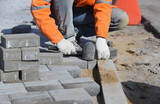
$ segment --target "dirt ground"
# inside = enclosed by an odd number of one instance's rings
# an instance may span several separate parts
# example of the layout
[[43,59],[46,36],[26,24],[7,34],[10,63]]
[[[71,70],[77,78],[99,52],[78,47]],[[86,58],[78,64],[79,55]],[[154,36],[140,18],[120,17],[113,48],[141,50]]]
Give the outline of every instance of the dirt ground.
[[[159,51],[160,53],[160,40],[155,38],[153,34],[148,32],[144,29],[143,25],[139,25],[141,26],[129,26],[127,27],[123,30],[109,33],[108,40],[112,41],[113,43],[113,47],[118,49],[118,57],[114,59],[114,62],[116,66],[118,73],[119,77],[121,81],[126,95],[129,100],[129,104],[160,104],[160,56]],[[93,70],[82,70],[82,77],[89,77],[93,78]]]

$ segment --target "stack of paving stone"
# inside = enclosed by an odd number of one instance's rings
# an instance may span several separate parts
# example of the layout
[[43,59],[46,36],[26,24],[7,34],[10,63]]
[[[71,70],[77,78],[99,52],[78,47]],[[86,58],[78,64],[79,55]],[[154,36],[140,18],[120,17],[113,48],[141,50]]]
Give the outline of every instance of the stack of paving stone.
[[27,34],[17,34],[5,35],[1,36],[0,56],[0,76],[0,80],[6,82],[15,82],[21,80],[38,80],[39,78],[39,60],[38,62],[39,57],[39,53],[40,37],[35,34],[31,33]]

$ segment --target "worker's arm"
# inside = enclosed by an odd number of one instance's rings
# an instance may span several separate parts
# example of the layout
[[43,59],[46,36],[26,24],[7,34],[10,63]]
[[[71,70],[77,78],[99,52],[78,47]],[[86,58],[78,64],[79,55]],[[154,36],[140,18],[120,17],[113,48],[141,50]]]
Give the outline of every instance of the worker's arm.
[[57,43],[63,39],[63,37],[55,23],[55,20],[54,19],[50,17],[51,13],[50,7],[51,5],[51,0],[32,0],[31,8],[31,12],[42,34],[46,36],[51,42],[56,44]]

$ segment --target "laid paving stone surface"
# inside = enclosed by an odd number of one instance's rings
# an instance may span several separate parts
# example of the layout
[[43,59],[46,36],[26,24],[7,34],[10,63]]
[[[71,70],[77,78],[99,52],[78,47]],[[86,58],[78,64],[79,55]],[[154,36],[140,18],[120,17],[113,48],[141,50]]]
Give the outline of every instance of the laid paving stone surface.
[[0,95],[0,104],[11,104],[10,99],[9,101],[8,95]]
[[46,65],[39,65],[39,71],[42,72],[46,71],[50,71]]
[[78,88],[76,89],[71,89],[57,90],[49,91],[49,93],[54,100],[57,104],[67,104],[65,103],[72,104],[93,104],[92,98],[84,89]]
[[28,82],[24,82],[24,85],[27,91],[30,92],[43,91],[56,90],[60,89],[64,89],[58,81],[59,80],[48,80],[46,81],[40,81]]
[[64,71],[47,71],[45,72],[39,72],[40,81],[41,79],[42,81],[49,80],[58,80],[67,79],[65,80],[69,79],[73,79],[73,77],[68,73],[70,72]]
[[87,69],[87,61],[81,59],[77,57],[64,57],[63,59],[63,63],[73,63],[78,66],[82,69]]
[[27,92],[29,93],[14,94],[9,95],[10,101],[11,99],[12,104],[56,104],[54,102],[47,92]]
[[63,60],[63,54],[61,53],[40,53],[39,56],[39,61],[40,65],[54,65],[61,64]]
[[50,70],[53,71],[68,71],[71,75],[71,76],[75,78],[80,77],[81,77],[81,70],[78,66],[72,65],[65,65],[61,64],[63,65],[47,65]]
[[13,83],[9,84],[1,84],[0,87],[0,95],[14,94],[19,93],[26,93],[27,92],[23,84],[21,83]]
[[65,89],[79,88],[83,88],[92,96],[97,96],[100,91],[100,86],[90,78],[79,78],[75,79],[65,80],[60,80],[60,82]]
[[40,37],[37,35],[33,33],[28,33],[26,34],[21,34],[7,35],[3,35],[1,38],[1,42],[3,47],[7,48],[11,48],[26,47],[36,47],[40,45]]

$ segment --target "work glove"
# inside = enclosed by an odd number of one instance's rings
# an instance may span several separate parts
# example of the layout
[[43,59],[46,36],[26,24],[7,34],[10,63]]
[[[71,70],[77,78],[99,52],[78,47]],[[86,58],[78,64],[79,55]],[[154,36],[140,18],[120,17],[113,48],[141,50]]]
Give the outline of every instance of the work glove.
[[108,45],[106,43],[106,39],[101,37],[98,37],[96,41],[96,48],[98,56],[98,59],[109,59],[110,55],[110,53]]
[[61,41],[56,44],[57,48],[64,54],[67,55],[76,54],[76,50],[74,45],[69,41],[63,38]]

